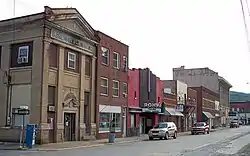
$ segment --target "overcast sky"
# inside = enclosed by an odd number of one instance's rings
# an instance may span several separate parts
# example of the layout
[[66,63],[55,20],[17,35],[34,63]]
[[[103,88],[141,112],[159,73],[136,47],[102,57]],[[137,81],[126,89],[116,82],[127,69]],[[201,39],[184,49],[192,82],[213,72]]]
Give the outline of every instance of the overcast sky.
[[[162,79],[172,79],[172,68],[184,65],[188,68],[208,67],[217,72],[226,79],[234,86],[232,90],[250,92],[250,85],[246,85],[250,80],[250,53],[248,49],[241,9],[240,0],[139,0],[57,0],[16,0],[16,7],[15,16],[20,16],[43,11],[43,7],[47,5],[51,7],[75,7],[95,29],[100,30],[107,34],[112,36],[130,46],[130,67],[140,68],[148,67],[158,76]],[[13,4],[13,0],[1,0],[0,20],[14,17]]]

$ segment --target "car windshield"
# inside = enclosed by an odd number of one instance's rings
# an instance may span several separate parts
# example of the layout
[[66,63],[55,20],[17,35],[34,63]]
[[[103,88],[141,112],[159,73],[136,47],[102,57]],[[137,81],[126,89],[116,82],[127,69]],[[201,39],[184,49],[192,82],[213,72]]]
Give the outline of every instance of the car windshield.
[[194,126],[197,127],[201,127],[206,125],[203,123],[195,123]]
[[167,123],[160,123],[158,124],[157,124],[153,127],[156,128],[167,128]]

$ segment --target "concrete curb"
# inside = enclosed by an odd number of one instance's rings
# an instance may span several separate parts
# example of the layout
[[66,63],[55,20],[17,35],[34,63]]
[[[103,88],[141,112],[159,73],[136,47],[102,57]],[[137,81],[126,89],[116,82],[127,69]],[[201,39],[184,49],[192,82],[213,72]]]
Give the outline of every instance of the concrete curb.
[[[99,147],[107,145],[112,145],[128,143],[139,142],[145,141],[149,141],[149,139],[147,138],[139,139],[141,138],[137,138],[133,139],[124,141],[120,141],[113,143],[104,142],[102,143],[97,143],[85,145],[71,147],[61,148],[48,149],[44,148],[40,148],[26,149],[27,148],[22,149],[18,147],[19,148],[15,147],[11,148],[12,147],[8,148],[3,148],[1,149],[0,147],[0,150],[19,150],[36,151],[59,151],[75,149],[86,148]],[[178,136],[187,136],[191,135],[191,132],[186,132],[182,133],[179,133]],[[220,129],[215,129],[212,131],[210,132],[213,132],[225,130],[230,128],[224,128]],[[5,145],[5,143],[0,142],[0,145]]]
[[129,141],[124,141],[112,143],[107,143],[109,142],[97,144],[88,145],[78,146],[65,148],[49,149],[44,149],[46,148],[42,149],[30,149],[33,151],[57,151],[68,150],[75,149],[84,148],[99,147],[107,145],[110,145],[121,144],[125,143],[138,142],[143,140],[127,140]]

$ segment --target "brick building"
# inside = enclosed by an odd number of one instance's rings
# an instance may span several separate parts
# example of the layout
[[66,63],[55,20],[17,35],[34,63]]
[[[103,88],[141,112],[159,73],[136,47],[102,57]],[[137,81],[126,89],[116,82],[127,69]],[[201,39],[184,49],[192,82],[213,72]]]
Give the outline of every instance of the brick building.
[[[37,139],[37,143],[44,143],[81,140],[88,136],[94,136],[96,131],[95,116],[95,71],[96,58],[95,60],[97,45],[100,39],[95,35],[95,31],[75,8],[53,8],[45,7],[44,12],[26,16],[0,21],[0,43],[1,53],[0,57],[1,63],[1,69],[6,72],[0,72],[0,81],[6,84],[0,83],[0,141],[18,141],[20,133],[21,116],[11,114],[13,109],[18,108],[22,105],[28,106],[30,110],[30,115],[26,116],[25,121],[26,124],[37,124],[39,128]],[[10,78],[7,86],[6,76]]]
[[230,102],[230,107],[232,112],[238,112],[239,116],[240,116],[240,120],[241,120],[243,124],[248,124],[249,126],[250,122],[250,102],[248,101],[238,101],[240,102],[235,101],[234,102]]
[[142,111],[142,110],[140,107],[139,98],[140,100],[140,79],[139,75],[140,71],[139,69],[134,69],[129,70],[128,77],[129,77],[128,84],[128,102],[127,125],[128,130],[127,135],[128,136],[136,136],[141,129],[140,128],[140,115]]
[[196,111],[197,103],[197,91],[189,87],[188,86],[187,92],[187,96],[184,108],[184,114],[186,114],[187,120],[187,129],[190,130],[192,126],[196,121],[196,113],[197,109]]
[[99,31],[96,31],[100,39],[100,44],[98,48],[97,62],[96,87],[97,85],[96,94],[96,102],[98,106],[96,110],[97,124],[97,134],[98,138],[107,138],[109,130],[109,124],[113,119],[115,122],[115,129],[117,137],[126,136],[126,125],[127,121],[126,116],[126,111],[128,99],[128,53],[129,47],[125,44]]
[[198,122],[202,121],[207,122],[209,123],[210,127],[215,127],[220,126],[220,120],[219,101],[219,94],[217,93],[215,93],[208,89],[202,86],[200,87],[189,87],[192,89],[196,90],[197,94],[197,101],[196,114],[196,118]]

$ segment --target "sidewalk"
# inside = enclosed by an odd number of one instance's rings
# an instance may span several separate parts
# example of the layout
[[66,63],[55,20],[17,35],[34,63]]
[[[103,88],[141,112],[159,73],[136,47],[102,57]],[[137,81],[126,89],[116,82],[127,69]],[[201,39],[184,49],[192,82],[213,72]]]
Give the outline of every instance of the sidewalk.
[[[37,145],[32,149],[29,150],[46,151],[58,151],[72,149],[84,148],[93,147],[98,147],[108,145],[113,145],[109,143],[108,144],[108,139],[101,139],[103,140],[84,141],[62,142],[64,143],[53,143],[49,144]],[[135,137],[117,138],[115,139],[115,143],[112,144],[115,144],[129,143],[143,141],[149,140],[147,135],[143,135],[139,137]],[[5,144],[0,142],[0,150],[16,150],[20,149],[19,146],[19,144],[15,143],[5,143]],[[185,136],[190,135],[190,134],[189,130],[188,132],[182,132],[178,133],[178,136]],[[223,128],[212,129],[211,132],[215,132],[214,131],[226,129],[227,128],[221,127]]]

